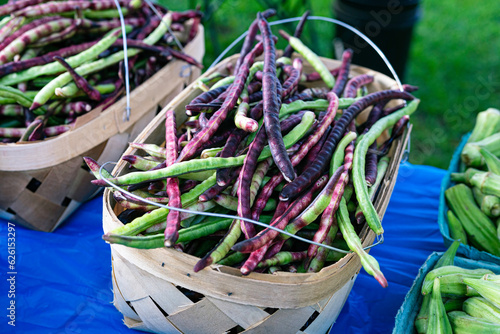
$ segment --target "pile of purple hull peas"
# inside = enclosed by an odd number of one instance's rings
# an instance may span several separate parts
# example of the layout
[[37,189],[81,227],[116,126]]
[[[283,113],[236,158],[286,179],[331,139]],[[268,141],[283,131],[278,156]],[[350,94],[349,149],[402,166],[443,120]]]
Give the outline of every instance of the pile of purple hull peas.
[[[411,114],[416,110],[419,101],[406,91],[388,90],[366,94],[361,87],[374,81],[371,75],[349,76],[352,51],[345,51],[340,68],[329,71],[318,57],[299,40],[300,32],[307,19],[306,12],[293,37],[280,30],[280,35],[290,43],[280,59],[276,59],[275,39],[266,18],[274,14],[272,9],[259,14],[251,25],[231,77],[215,74],[200,80],[198,85],[206,90],[184,107],[189,118],[179,134],[173,109],[166,112],[166,145],[131,143],[132,147],[145,151],[147,156],[129,155],[122,158],[137,170],[116,178],[104,171],[103,176],[110,182],[148,200],[190,210],[229,214],[270,224],[291,234],[358,254],[366,271],[385,287],[387,283],[376,260],[364,250],[358,234],[365,222],[378,236],[384,232],[372,201],[390,160],[386,155],[394,138],[402,134]],[[171,247],[201,258],[194,268],[195,273],[212,264],[235,266],[245,275],[251,272],[272,273],[278,270],[296,272],[316,272],[343,257],[344,253],[296,240],[289,235],[255,225],[245,220],[211,217],[161,208],[140,201],[114,188],[110,188],[117,203],[126,209],[118,216],[124,225],[104,235],[106,242],[144,249]],[[103,186],[109,186],[99,175],[99,165],[87,157],[86,162],[97,178],[93,183]],[[290,59],[293,49],[316,71],[309,74],[302,73],[303,59]],[[356,125],[355,117],[369,106],[373,106],[367,121]],[[391,137],[379,146],[375,140],[386,130],[390,130]],[[403,99],[406,103],[387,109],[386,104],[393,99]],[[317,81],[317,88],[303,88],[303,83]],[[255,60],[263,53],[263,61]],[[414,87],[404,85],[410,92]]]
[[[122,28],[114,0],[89,1],[85,0],[65,1],[20,0],[12,1],[0,7],[0,141],[5,143],[40,140],[66,132],[72,128],[77,117],[97,107],[107,108],[125,94],[125,73]],[[155,4],[156,10],[162,16],[157,16],[147,4],[140,0],[120,0],[119,3],[124,16],[130,85],[131,89],[141,84],[174,58],[199,66],[197,62],[174,47],[176,37],[185,45],[197,34],[201,15],[200,11],[172,12]]]

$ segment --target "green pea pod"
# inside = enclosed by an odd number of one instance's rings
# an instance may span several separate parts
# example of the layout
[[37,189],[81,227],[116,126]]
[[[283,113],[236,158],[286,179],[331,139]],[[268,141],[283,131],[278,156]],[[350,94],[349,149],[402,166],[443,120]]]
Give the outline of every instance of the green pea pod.
[[384,117],[375,123],[369,131],[360,139],[354,153],[353,168],[352,173],[356,196],[367,223],[374,232],[378,235],[383,234],[383,229],[378,215],[370,199],[367,186],[365,180],[365,157],[369,147],[382,133],[385,130],[392,127],[400,119],[406,115],[411,115],[417,108],[420,100],[416,99],[409,102],[407,106],[394,113]]
[[303,56],[320,75],[323,81],[324,81],[328,88],[332,89],[335,84],[335,79],[326,66],[316,54],[305,45],[303,44],[301,40],[295,37],[290,36],[288,40],[291,47]]
[[[151,249],[164,247],[164,234],[157,234],[149,236],[128,236],[109,233],[103,236],[104,240],[110,243],[123,245],[134,248],[143,249]],[[179,236],[176,243],[187,242],[203,237],[228,228],[232,221],[231,219],[221,219],[215,222],[210,222],[206,224],[200,224],[179,230]]]
[[331,161],[330,168],[330,177],[344,162],[344,152],[346,148],[352,141],[356,139],[357,135],[355,132],[348,132],[342,139],[337,146],[337,147]]

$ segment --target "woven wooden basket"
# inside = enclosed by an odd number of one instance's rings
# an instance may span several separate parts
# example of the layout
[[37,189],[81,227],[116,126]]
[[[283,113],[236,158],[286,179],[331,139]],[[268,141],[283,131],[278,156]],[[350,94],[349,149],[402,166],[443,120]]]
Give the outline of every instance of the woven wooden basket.
[[[200,74],[200,70],[191,65],[191,72],[185,70],[185,62],[176,60],[171,62],[144,83],[130,93],[131,113],[129,122],[124,118],[125,98],[121,99],[102,113],[99,107],[77,119],[74,129],[55,138],[33,143],[19,144],[0,144],[0,217],[10,221],[14,221],[29,228],[48,232],[53,230],[60,224],[83,202],[91,198],[99,189],[89,182],[94,178],[83,163],[82,156],[89,156],[102,163],[108,161],[116,161],[133,138],[153,119],[157,112],[176,96]],[[203,26],[197,36],[185,47],[185,51],[200,62],[204,56],[204,39]]]
[[[124,316],[124,322],[129,328],[160,333],[237,333],[325,333],[336,319],[346,300],[361,266],[358,256],[352,253],[348,254],[339,261],[313,274],[303,274],[280,272],[273,274],[252,273],[243,277],[238,269],[219,265],[212,265],[197,273],[192,270],[199,258],[174,250],[165,248],[148,250],[141,250],[118,245],[111,245],[113,267],[112,272],[114,304]],[[201,92],[192,84],[172,101],[135,140],[136,142],[163,143],[165,134],[164,125],[166,109],[175,109],[178,121],[185,119],[184,106]],[[374,205],[381,218],[384,216],[396,179],[400,162],[409,136],[408,130],[403,137],[397,140],[391,151],[392,156],[387,174],[381,185]],[[123,225],[116,217],[124,209],[115,203],[110,191],[106,189],[103,199],[103,228],[106,232]],[[351,66],[351,75],[369,73],[375,76],[375,82],[367,87],[370,91],[395,87],[395,82],[386,76],[358,66]],[[365,226],[360,235],[365,247],[372,244],[376,235]],[[217,70],[222,71],[228,62],[234,62],[237,56],[232,56],[204,75],[204,77]],[[120,162],[114,169],[113,174],[123,174],[127,172],[126,163]],[[336,68],[341,63],[328,59],[323,59],[329,68]],[[130,148],[124,154],[142,154]],[[313,70],[305,63],[305,72]]]

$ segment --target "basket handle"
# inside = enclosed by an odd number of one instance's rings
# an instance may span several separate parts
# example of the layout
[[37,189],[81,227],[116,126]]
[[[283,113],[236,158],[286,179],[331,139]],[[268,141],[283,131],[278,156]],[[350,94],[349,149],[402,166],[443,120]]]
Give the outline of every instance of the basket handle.
[[[319,16],[309,16],[307,20],[323,21],[339,25],[355,33],[369,44],[378,54],[382,59],[388,68],[397,84],[400,91],[404,91],[402,84],[399,77],[395,71],[392,65],[379,47],[368,37],[359,30],[348,24],[339,20],[327,17]],[[208,69],[210,69],[219,63],[226,55],[233,48],[249,33],[245,31],[228,46],[213,62]],[[269,22],[270,26],[278,25],[293,22],[300,21],[302,17],[295,17]],[[406,162],[408,160],[411,146],[410,143],[410,136],[408,139],[407,145],[403,154],[402,162]],[[409,129],[409,121],[406,128]]]

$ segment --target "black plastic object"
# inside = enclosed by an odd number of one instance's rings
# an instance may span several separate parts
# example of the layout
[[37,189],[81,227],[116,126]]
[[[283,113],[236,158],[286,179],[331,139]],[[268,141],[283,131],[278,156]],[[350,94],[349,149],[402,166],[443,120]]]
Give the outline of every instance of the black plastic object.
[[[359,30],[372,40],[384,53],[400,78],[404,80],[405,73],[414,27],[421,17],[420,0],[335,0],[334,5],[335,18],[348,24]],[[344,27],[336,26],[336,35],[343,43],[345,48],[350,48],[354,50],[353,63],[364,66],[391,76],[387,67],[376,51],[360,37]]]

